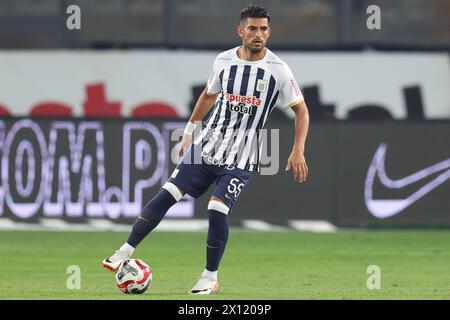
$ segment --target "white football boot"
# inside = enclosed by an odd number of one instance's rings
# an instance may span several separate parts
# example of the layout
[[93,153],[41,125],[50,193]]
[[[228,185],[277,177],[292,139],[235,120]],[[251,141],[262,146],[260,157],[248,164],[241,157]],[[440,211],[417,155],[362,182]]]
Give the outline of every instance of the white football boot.
[[118,250],[110,257],[106,259],[104,259],[102,263],[103,267],[113,272],[116,272],[120,265],[125,261],[131,258],[131,254],[129,252],[122,250]]
[[200,277],[196,284],[195,285],[189,292],[191,294],[215,294],[219,292],[219,284],[217,280],[212,279],[208,277]]

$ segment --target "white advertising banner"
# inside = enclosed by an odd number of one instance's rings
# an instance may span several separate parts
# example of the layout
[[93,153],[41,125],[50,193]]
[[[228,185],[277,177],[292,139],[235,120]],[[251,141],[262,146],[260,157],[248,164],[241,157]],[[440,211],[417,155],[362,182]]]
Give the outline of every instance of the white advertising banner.
[[[140,110],[162,104],[177,117],[187,117],[190,113],[190,106],[193,102],[193,87],[206,85],[217,52],[207,51],[130,50],[124,51],[0,51],[0,115],[27,116],[39,115],[39,111],[64,110],[54,115],[87,116],[131,116],[139,114]],[[320,106],[328,106],[328,115],[338,119],[347,119],[350,111],[361,107],[374,106],[386,111],[395,119],[405,119],[411,116],[411,110],[422,115],[426,119],[450,118],[450,61],[447,53],[378,53],[374,52],[352,53],[310,53],[276,52],[291,68],[300,86],[304,91],[307,104],[317,113]],[[314,89],[316,94],[312,99],[308,89]],[[407,91],[413,89],[413,95],[408,95]]]

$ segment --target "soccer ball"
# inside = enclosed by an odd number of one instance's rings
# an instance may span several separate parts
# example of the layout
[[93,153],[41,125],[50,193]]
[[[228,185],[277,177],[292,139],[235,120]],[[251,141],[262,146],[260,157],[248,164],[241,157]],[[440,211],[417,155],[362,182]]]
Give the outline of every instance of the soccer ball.
[[152,281],[152,272],[150,267],[143,261],[139,259],[128,259],[122,263],[119,267],[115,276],[117,285],[119,289],[123,292],[127,294],[141,294],[145,292],[150,286]]

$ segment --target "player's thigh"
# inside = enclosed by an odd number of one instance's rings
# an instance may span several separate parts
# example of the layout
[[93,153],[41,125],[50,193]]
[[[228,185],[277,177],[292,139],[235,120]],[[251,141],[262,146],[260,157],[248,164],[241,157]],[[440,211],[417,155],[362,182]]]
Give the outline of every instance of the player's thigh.
[[195,163],[185,162],[181,161],[174,170],[167,182],[174,184],[177,187],[184,192],[187,193],[193,197],[196,198],[202,195],[216,179],[216,176],[208,169],[208,165],[203,163]]
[[250,180],[252,172],[243,171],[237,172],[235,171],[231,174],[226,174],[222,175],[218,178],[216,186],[211,196],[218,198],[231,210],[235,203],[238,199],[241,193],[248,184]]

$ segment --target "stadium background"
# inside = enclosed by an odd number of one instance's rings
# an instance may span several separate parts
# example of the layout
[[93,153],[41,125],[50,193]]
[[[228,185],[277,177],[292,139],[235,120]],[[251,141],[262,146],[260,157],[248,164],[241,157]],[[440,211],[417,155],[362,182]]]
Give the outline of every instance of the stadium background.
[[[215,55],[221,51],[241,44],[234,31],[239,11],[249,2],[234,0],[96,0],[1,0],[0,6],[0,228],[5,238],[12,237],[11,230],[72,231],[127,231],[144,204],[164,182],[175,166],[170,158],[177,143],[169,140],[175,129],[183,128],[197,98],[208,78]],[[303,231],[370,230],[381,228],[413,228],[419,235],[450,226],[450,3],[446,0],[400,0],[394,1],[364,0],[252,1],[267,7],[271,11],[273,31],[268,46],[291,66],[309,107],[311,124],[306,153],[310,174],[307,184],[296,184],[284,168],[294,136],[293,114],[274,111],[267,127],[278,129],[280,157],[272,174],[254,177],[230,217],[233,226],[258,231]],[[195,200],[186,198],[174,207],[156,231],[205,231],[207,226],[206,211],[208,196]],[[366,23],[371,14],[366,11],[371,4],[381,7],[381,29],[370,30]],[[81,29],[69,30],[66,23],[73,12],[66,9],[77,4],[81,10]],[[449,239],[445,228],[436,244],[440,249]],[[448,251],[442,250],[444,265],[448,267]],[[275,152],[268,140],[268,152]]]

